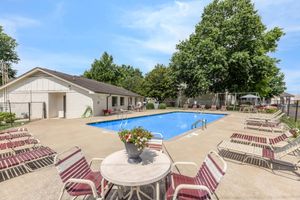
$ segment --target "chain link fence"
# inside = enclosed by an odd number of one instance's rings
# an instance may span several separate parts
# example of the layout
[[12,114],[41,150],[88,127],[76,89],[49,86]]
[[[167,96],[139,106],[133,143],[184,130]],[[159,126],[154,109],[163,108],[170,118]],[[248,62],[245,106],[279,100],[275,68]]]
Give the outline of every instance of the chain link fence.
[[286,115],[290,117],[291,118],[292,118],[296,121],[300,120],[300,102],[298,99],[297,101],[293,101],[293,102],[288,101],[288,103],[287,104],[279,105],[279,107],[282,111],[286,113]]
[[26,121],[27,120],[29,121],[35,119],[42,119],[46,118],[46,106],[45,102],[9,102],[9,101],[5,103],[1,102],[0,105],[0,112],[8,112],[15,113],[17,119]]

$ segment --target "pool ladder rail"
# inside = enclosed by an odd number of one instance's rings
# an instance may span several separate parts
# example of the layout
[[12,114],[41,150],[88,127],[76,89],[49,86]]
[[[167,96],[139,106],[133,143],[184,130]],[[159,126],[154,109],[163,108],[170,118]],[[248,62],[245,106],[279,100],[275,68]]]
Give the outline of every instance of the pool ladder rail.
[[200,119],[196,121],[191,125],[191,129],[197,128],[197,123],[198,125],[201,121],[202,125],[201,128],[202,126],[202,130],[205,130],[203,129],[207,128],[207,120],[205,119]]
[[[125,112],[120,112],[122,113],[118,113],[117,117],[120,121],[121,119],[120,128],[121,129],[123,129],[125,125],[126,126],[127,124],[127,118],[128,120],[127,113]],[[125,121],[125,124],[124,123]]]

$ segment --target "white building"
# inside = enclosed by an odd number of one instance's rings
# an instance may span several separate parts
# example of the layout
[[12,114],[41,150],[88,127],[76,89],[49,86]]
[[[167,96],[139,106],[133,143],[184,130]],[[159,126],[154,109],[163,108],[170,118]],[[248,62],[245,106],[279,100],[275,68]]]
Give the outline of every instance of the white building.
[[273,96],[275,97],[271,98],[270,104],[286,104],[291,103],[289,104],[294,104],[296,99],[295,100],[295,95],[287,93],[288,92],[284,92],[278,96]]
[[[128,105],[136,105],[137,101],[142,101],[142,96],[127,90],[123,88],[104,83],[78,76],[74,76],[59,72],[43,68],[35,68],[13,80],[0,88],[0,102],[7,102],[8,99],[11,104],[12,112],[16,113],[19,118],[25,115],[30,115],[31,118],[54,118],[58,117],[73,118],[80,118],[83,114],[88,106],[92,108],[94,116],[103,115],[103,110],[106,109],[116,110],[121,109],[128,109]],[[2,109],[4,104],[2,103]]]

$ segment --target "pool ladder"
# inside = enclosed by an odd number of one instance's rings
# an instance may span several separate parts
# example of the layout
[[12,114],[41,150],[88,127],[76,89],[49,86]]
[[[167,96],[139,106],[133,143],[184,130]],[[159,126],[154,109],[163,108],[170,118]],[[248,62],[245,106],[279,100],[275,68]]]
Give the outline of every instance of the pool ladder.
[[202,129],[203,131],[206,127],[207,129],[207,120],[205,119],[201,119],[196,121],[191,125],[191,129],[197,128],[197,124],[202,123]]
[[[127,113],[121,112],[121,114],[118,114],[118,119],[121,120],[120,129],[121,129],[125,128],[123,127],[127,125],[127,121],[128,117],[127,118]],[[124,123],[125,120],[125,125]]]

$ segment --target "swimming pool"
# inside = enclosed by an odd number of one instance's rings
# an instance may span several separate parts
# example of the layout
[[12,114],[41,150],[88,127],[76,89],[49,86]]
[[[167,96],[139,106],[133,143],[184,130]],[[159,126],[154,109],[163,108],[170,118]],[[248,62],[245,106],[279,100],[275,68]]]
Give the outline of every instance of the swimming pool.
[[[130,118],[122,120],[116,120],[101,122],[91,123],[87,125],[117,131],[121,129],[131,129],[135,127],[139,127],[140,126],[152,132],[158,132],[163,134],[165,140],[167,140],[186,132],[190,130],[193,123],[198,120],[206,119],[208,124],[219,119],[225,116],[225,114],[212,114],[196,112],[171,112],[169,113],[158,114],[152,115]],[[201,127],[202,123],[198,123],[197,127]]]

